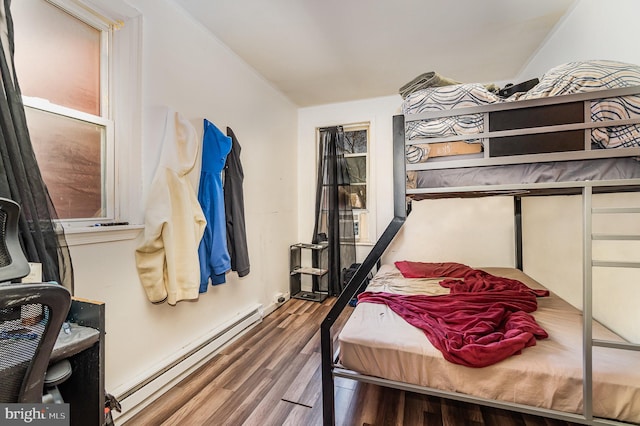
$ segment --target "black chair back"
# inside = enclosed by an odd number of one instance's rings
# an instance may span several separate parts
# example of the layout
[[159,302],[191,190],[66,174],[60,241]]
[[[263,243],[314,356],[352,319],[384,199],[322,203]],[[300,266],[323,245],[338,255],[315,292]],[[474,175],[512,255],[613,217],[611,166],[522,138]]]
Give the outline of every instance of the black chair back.
[[23,278],[30,273],[30,268],[19,241],[18,230],[18,224],[20,212],[20,206],[12,200],[4,198],[0,198],[0,282],[11,281]]

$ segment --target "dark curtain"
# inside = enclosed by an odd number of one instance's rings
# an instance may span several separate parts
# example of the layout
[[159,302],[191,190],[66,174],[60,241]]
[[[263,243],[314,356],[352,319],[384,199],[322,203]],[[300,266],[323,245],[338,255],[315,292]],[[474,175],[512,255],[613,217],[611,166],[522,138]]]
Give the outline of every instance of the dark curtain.
[[43,281],[55,281],[65,286],[73,293],[73,276],[71,259],[62,228],[56,224],[57,216],[39,169],[31,143],[26,123],[24,107],[14,67],[14,37],[13,24],[10,12],[10,0],[4,0],[0,12],[0,74],[3,92],[0,98],[0,196],[14,200],[21,205],[21,215],[19,223],[20,241],[28,261],[42,263]]
[[344,153],[344,132],[342,127],[331,127],[320,130],[319,156],[316,193],[316,214],[314,232],[312,242],[315,244],[324,243],[328,244],[328,249],[320,251],[314,251],[314,264],[329,271],[324,277],[314,278],[314,291],[321,291],[333,296],[340,294],[344,287],[344,270],[356,261],[354,228],[350,197],[350,180]]

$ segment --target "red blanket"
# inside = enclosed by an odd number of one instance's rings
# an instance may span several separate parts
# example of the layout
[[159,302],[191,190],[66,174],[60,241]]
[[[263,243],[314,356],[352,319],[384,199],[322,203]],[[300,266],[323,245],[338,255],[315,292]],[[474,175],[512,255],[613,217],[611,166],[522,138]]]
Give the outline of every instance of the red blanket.
[[526,347],[535,345],[536,339],[549,337],[530,314],[537,309],[536,295],[548,295],[548,291],[531,289],[519,281],[494,276],[483,271],[473,269],[465,265],[450,263],[431,264],[415,262],[396,262],[403,275],[407,272],[411,277],[443,277],[462,278],[462,280],[445,279],[440,284],[451,289],[451,294],[434,296],[420,295],[404,295],[364,292],[358,297],[359,303],[364,302],[385,304],[409,323],[423,331],[433,346],[443,353],[444,358],[454,363],[474,367],[488,366],[520,352]]
[[537,296],[548,296],[550,291],[532,289],[519,281],[502,277],[494,276],[484,271],[474,269],[466,265],[452,262],[440,263],[413,262],[407,261],[399,261],[394,264],[400,271],[405,278],[436,278],[440,277],[457,278],[462,278],[462,281],[456,279],[450,280],[443,280],[440,284],[444,287],[450,288],[451,293],[488,291],[515,290],[526,292],[530,292]]

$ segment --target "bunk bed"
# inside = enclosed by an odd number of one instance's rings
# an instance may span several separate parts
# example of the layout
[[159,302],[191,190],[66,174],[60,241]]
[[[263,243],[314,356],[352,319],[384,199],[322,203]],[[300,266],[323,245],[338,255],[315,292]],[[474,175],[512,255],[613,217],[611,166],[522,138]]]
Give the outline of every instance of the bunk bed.
[[[593,63],[571,63],[551,70],[531,92],[470,106],[464,102],[447,109],[436,102],[431,110],[411,110],[415,100],[404,101],[403,114],[393,117],[394,217],[321,324],[321,345],[324,425],[335,424],[333,377],[343,377],[395,388],[587,424],[640,423],[640,345],[624,340],[593,319],[592,267],[640,268],[640,263],[593,260],[592,241],[596,239],[613,240],[640,240],[639,235],[593,235],[592,217],[601,213],[640,213],[640,208],[593,208],[592,195],[603,192],[640,191],[640,72],[634,66],[626,79],[615,78],[629,69],[624,64],[613,72],[600,72],[614,63],[597,62],[598,78],[585,77],[587,89],[575,90],[571,87],[581,72],[592,69]],[[400,318],[388,303],[365,303],[378,292],[408,294],[416,292],[442,295],[441,278],[429,283],[404,276],[397,265],[380,265],[380,259],[405,223],[412,204],[426,198],[506,196],[513,197],[514,214],[515,268],[477,268],[483,274],[517,280],[531,289],[543,290],[545,286],[523,273],[522,197],[573,194],[582,196],[583,262],[583,304],[581,312],[552,293],[537,299],[537,308],[531,314],[552,338],[539,340],[518,354],[479,369],[450,362],[421,331]],[[416,145],[457,142],[481,144],[479,152],[416,160]],[[361,299],[337,338],[338,346],[334,352],[332,327],[351,299],[359,294]],[[434,133],[416,132],[426,121],[432,130],[434,120],[449,121]],[[376,268],[376,274],[368,285],[365,278]],[[430,259],[409,259],[426,263]],[[460,125],[450,123],[461,117]],[[471,116],[477,123],[468,125]]]

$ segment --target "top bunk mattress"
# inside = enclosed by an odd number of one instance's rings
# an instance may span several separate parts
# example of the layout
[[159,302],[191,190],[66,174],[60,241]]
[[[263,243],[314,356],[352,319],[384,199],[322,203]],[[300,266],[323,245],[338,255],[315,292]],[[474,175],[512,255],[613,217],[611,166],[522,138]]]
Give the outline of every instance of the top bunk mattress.
[[[405,383],[484,398],[528,405],[572,413],[582,413],[582,315],[579,311],[552,293],[549,297],[538,298],[538,308],[533,314],[537,322],[549,334],[548,338],[537,341],[535,346],[527,347],[518,355],[514,355],[495,364],[480,368],[474,368],[449,362],[429,341],[421,330],[411,325],[384,304],[359,303],[339,335],[340,363],[346,368],[359,373]],[[593,347],[593,410],[595,416],[640,423],[640,353],[597,347]],[[394,265],[383,265],[365,291],[401,294],[445,294],[449,291],[438,284],[439,280],[421,278],[405,279]],[[490,274],[518,280],[535,290],[545,288],[516,268],[481,268]],[[622,341],[620,337],[598,323],[593,323],[593,336],[598,339]]]

